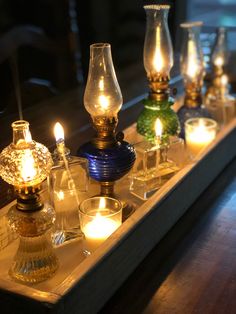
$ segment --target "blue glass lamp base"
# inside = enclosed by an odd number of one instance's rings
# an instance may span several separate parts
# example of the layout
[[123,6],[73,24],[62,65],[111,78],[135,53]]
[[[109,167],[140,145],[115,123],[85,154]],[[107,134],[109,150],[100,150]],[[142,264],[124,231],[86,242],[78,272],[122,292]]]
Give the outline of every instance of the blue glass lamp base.
[[211,116],[207,109],[204,108],[200,106],[190,108],[184,105],[184,106],[181,107],[177,113],[180,122],[181,130],[180,134],[179,136],[184,139],[185,139],[185,122],[189,119],[193,118],[202,117],[211,118]]
[[80,147],[77,154],[81,157],[87,158],[89,165],[88,164],[90,177],[99,182],[113,182],[121,178],[130,171],[135,161],[135,151],[132,145],[124,141],[118,143],[114,147],[106,149],[99,149],[94,146],[91,142],[86,143]]

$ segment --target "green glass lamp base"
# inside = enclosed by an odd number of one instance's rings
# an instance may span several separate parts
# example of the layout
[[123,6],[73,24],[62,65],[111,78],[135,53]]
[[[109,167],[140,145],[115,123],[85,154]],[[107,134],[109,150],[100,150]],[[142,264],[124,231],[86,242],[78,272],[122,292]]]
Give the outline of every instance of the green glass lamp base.
[[180,131],[180,126],[177,114],[173,110],[171,107],[174,103],[173,99],[170,97],[166,100],[160,101],[149,99],[149,98],[144,100],[144,108],[139,117],[137,123],[137,132],[146,138],[149,142],[154,142],[156,137],[155,132],[155,124],[157,117],[161,120],[163,127],[163,141],[167,140],[169,136],[177,135]]

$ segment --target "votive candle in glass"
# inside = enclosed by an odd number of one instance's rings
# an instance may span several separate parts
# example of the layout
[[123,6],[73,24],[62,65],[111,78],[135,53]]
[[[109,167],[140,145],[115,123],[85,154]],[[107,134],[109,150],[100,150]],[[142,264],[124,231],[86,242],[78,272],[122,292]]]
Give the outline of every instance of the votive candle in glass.
[[84,242],[84,251],[85,255],[89,255],[97,249],[122,223],[122,206],[121,202],[115,199],[107,197],[97,196],[99,197],[94,197],[84,200],[80,205],[79,213],[81,229],[85,237]]
[[215,120],[207,118],[191,118],[193,119],[188,119],[185,123],[186,144],[189,152],[192,157],[196,156],[199,153],[215,139],[217,131],[217,124]]

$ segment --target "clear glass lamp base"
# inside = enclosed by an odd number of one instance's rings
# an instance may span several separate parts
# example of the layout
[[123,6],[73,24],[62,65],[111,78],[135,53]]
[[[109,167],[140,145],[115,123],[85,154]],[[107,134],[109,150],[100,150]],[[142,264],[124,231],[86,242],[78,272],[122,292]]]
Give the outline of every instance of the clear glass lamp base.
[[16,205],[11,207],[7,215],[8,221],[11,227],[19,236],[19,245],[11,266],[8,274],[15,280],[27,283],[37,283],[52,277],[59,266],[59,262],[52,245],[49,234],[53,225],[55,218],[55,213],[53,208],[45,204],[45,205],[41,210],[27,211],[18,210]]
[[45,280],[54,275],[58,267],[58,260],[53,250],[51,243],[46,235],[42,235],[37,237],[20,237],[20,241],[18,249],[13,261],[12,265],[9,271],[9,275],[15,280],[27,283],[37,283]]

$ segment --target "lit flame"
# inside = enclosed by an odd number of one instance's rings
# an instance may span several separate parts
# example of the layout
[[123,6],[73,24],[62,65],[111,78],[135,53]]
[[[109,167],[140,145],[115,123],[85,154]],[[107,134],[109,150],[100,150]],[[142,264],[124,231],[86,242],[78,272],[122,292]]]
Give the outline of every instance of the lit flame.
[[104,197],[101,197],[99,203],[99,209],[104,209],[106,205],[106,202]]
[[159,139],[162,135],[163,130],[163,126],[161,121],[158,117],[155,122],[155,131],[156,137],[159,137]]
[[227,75],[222,75],[221,80],[221,82],[223,86],[227,86],[228,82],[228,78]]
[[104,95],[100,95],[99,98],[99,103],[104,111],[106,111],[109,107],[109,102],[108,97]]
[[64,130],[62,126],[59,122],[57,122],[54,127],[54,134],[56,141],[57,142],[61,140],[64,140]]
[[37,173],[37,171],[35,167],[35,163],[31,150],[26,150],[22,158],[21,163],[21,176],[24,182],[32,181],[34,179]]
[[157,26],[156,35],[156,44],[154,56],[153,63],[153,65],[155,69],[158,73],[162,70],[164,66],[164,62],[163,57],[161,51],[161,30],[160,26]]
[[188,52],[187,69],[187,73],[186,73],[189,77],[193,79],[197,77],[199,69],[199,67],[197,63],[197,48],[194,41],[191,38],[188,42]]
[[99,89],[100,91],[104,91],[104,78],[102,75],[99,81]]
[[224,63],[224,60],[221,56],[217,56],[214,61],[215,66],[222,67]]

